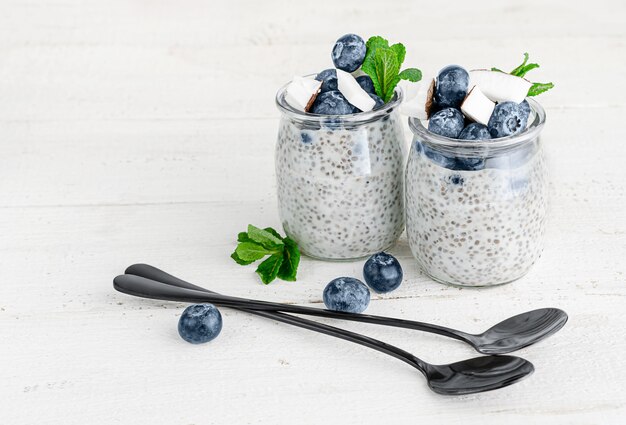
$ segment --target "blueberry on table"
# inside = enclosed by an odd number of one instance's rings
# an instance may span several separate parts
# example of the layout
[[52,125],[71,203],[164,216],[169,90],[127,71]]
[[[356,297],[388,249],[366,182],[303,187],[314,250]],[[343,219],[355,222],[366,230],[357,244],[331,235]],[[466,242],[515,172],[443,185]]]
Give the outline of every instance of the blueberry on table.
[[352,114],[358,112],[356,108],[348,102],[344,96],[338,91],[328,91],[318,95],[309,112],[322,115],[341,115]]
[[365,281],[370,288],[379,293],[385,293],[390,292],[398,288],[402,282],[403,276],[402,268],[398,260],[393,256],[385,252],[381,252],[371,256],[365,263],[363,269],[363,274]]
[[368,287],[358,279],[350,277],[340,277],[331,281],[325,288],[323,292],[323,300],[326,307],[330,310],[354,313],[361,313],[368,307],[370,299],[370,293]]
[[462,67],[455,65],[449,65],[440,71],[436,79],[436,83],[434,95],[434,102],[441,108],[445,108],[449,107],[460,108],[461,105],[467,93],[469,84],[469,73]]
[[364,39],[355,34],[346,34],[337,40],[333,48],[331,55],[332,60],[336,68],[340,69],[347,72],[353,72],[361,66],[364,60],[366,53],[366,45]]
[[376,94],[373,82],[370,76],[368,75],[362,75],[356,78],[357,83],[361,86],[361,88],[370,94]]
[[530,108],[514,102],[507,101],[496,105],[488,123],[488,128],[492,138],[499,138],[514,135],[522,132],[526,127],[529,115]]
[[464,127],[464,118],[462,113],[457,109],[450,107],[448,107],[433,114],[430,118],[428,125],[428,130],[439,135],[451,138],[457,138],[463,129]]
[[471,123],[462,130],[458,138],[464,140],[482,140],[491,139],[491,135],[487,126],[479,123]]
[[329,91],[338,91],[338,85],[336,71],[335,69],[327,69],[322,71],[316,75],[315,80],[322,82],[320,93],[323,93]]
[[185,309],[180,318],[178,324],[178,331],[180,336],[186,341],[193,344],[199,344],[209,342],[218,336],[222,328],[222,317],[218,309],[213,304],[195,304],[190,306]]

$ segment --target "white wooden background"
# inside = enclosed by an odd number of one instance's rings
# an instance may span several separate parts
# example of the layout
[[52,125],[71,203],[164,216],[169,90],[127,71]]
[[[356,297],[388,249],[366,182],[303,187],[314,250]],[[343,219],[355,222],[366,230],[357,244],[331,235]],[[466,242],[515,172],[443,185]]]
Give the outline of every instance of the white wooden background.
[[[626,94],[626,7],[624,1],[596,0],[580,6],[570,0],[506,2],[374,1],[295,1],[0,0],[0,424],[211,424],[268,423],[623,424],[626,413]],[[452,62],[469,68],[491,66],[513,68],[526,50],[543,65],[535,79],[555,82],[557,88],[540,98],[549,114],[544,139],[552,159],[553,205],[545,253],[529,275],[512,285],[484,290],[451,288],[434,283],[418,271],[404,239],[391,251],[401,259],[407,277],[401,288],[388,296],[375,296],[367,312],[429,321],[477,332],[510,315],[542,306],[559,306],[571,315],[566,328],[548,340],[518,353],[535,363],[537,373],[521,383],[496,392],[447,399],[429,391],[422,376],[405,364],[356,345],[225,309],[222,336],[208,345],[192,346],[179,339],[175,325],[184,305],[131,298],[113,291],[112,278],[132,262],[147,262],[226,294],[320,306],[322,286],[338,275],[360,276],[361,262],[332,264],[303,259],[298,282],[260,285],[251,267],[236,266],[229,257],[236,233],[249,224],[278,226],[272,154],[279,116],[274,104],[275,90],[295,74],[311,73],[330,66],[329,52],[335,39],[346,32],[383,36],[407,44],[407,64],[431,73]],[[432,362],[450,362],[476,355],[470,348],[442,337],[349,323],[347,327],[399,345]]]

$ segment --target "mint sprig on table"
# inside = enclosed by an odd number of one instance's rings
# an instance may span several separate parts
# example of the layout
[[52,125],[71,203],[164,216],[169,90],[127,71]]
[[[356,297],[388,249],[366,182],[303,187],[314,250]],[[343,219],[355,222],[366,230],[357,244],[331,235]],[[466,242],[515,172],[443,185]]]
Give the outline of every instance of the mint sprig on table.
[[403,44],[397,43],[390,46],[387,40],[379,36],[372,36],[366,43],[366,55],[361,70],[371,77],[376,93],[386,104],[393,96],[395,88],[401,79],[413,82],[421,81],[422,75],[421,70],[414,68],[409,68],[399,71],[405,59],[406,50]]
[[238,244],[235,250],[231,255],[234,261],[241,265],[248,265],[267,256],[270,256],[259,264],[256,271],[264,284],[268,284],[277,278],[287,281],[296,281],[296,276],[300,258],[300,252],[296,243],[288,237],[283,237],[274,229],[270,227],[263,229],[258,228],[252,225],[248,225],[247,232],[242,232],[238,234]]
[[[522,63],[517,67],[510,72],[511,75],[517,76],[523,78],[530,70],[541,67],[536,63],[528,63],[529,57],[529,53],[524,53],[524,59]],[[536,96],[549,90],[555,86],[552,82],[546,83],[533,82],[531,87],[529,89],[527,96],[531,97]],[[497,68],[491,68],[492,71],[505,72]]]

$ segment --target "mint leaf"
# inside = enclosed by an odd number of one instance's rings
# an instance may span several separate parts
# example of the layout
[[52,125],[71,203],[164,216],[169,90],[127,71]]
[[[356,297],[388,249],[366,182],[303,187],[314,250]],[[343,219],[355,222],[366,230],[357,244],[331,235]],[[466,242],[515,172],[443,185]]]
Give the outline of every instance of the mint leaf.
[[263,283],[267,285],[274,280],[277,276],[281,266],[283,262],[283,257],[282,253],[278,253],[271,256],[261,263],[257,268],[256,272],[260,277]]
[[393,91],[399,80],[398,75],[400,66],[399,66],[396,54],[393,50],[379,48],[375,56],[376,75],[381,87],[381,97],[385,103],[389,101],[393,95]]
[[276,237],[277,238],[281,240],[283,240],[282,236],[274,229],[270,227],[269,227],[262,229],[270,233]]
[[276,251],[272,251],[265,248],[261,245],[254,242],[240,242],[235,251],[239,259],[246,261],[255,261],[262,258],[267,255],[276,253]]
[[382,98],[382,91],[381,84],[376,75],[376,71],[375,58],[377,50],[381,48],[390,48],[387,40],[379,36],[374,36],[369,38],[366,44],[366,55],[363,63],[361,67],[362,71],[369,75],[372,79],[375,90],[378,96]]
[[526,64],[529,58],[529,54],[528,53],[524,53],[524,59],[522,63],[523,64],[521,64],[510,72],[511,75],[519,76],[518,73],[519,72],[521,71]]
[[271,232],[258,228],[252,225],[248,225],[248,237],[253,241],[261,245],[266,248],[271,250],[273,249],[282,248],[283,244],[282,240],[278,237],[274,236]]
[[252,240],[248,237],[248,233],[246,232],[241,232],[238,234],[237,241],[240,242],[251,242]]
[[491,71],[501,72],[504,73],[504,71],[502,71],[502,70],[495,67],[493,67],[492,66]]
[[420,70],[415,68],[406,68],[408,69],[404,69],[399,75],[399,78],[403,80],[407,80],[413,82],[417,82],[421,80],[422,76],[422,74]]
[[533,83],[528,92],[527,96],[532,97],[532,96],[536,96],[549,90],[553,88],[554,84],[550,82],[548,83]]
[[254,260],[244,260],[239,257],[236,251],[231,254],[231,258],[236,262],[241,265],[248,265],[254,262]]
[[394,51],[396,54],[397,59],[399,68],[403,64],[405,57],[406,53],[406,49],[404,45],[400,43],[397,43],[391,46],[390,45],[390,49]]
[[535,63],[530,63],[532,64],[528,64],[521,68],[515,75],[523,78],[526,74],[528,72],[533,69],[538,68],[539,68],[539,65]]
[[281,279],[287,281],[296,281],[297,269],[299,265],[301,255],[297,245],[292,239],[287,237],[283,239],[285,246],[283,253],[283,261],[277,276]]

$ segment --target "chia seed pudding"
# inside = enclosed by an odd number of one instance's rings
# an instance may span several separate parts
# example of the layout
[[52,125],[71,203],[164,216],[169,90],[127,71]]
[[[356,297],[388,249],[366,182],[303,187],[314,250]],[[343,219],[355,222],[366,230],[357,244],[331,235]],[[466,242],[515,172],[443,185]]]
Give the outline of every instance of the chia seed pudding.
[[402,126],[397,109],[402,99],[401,91],[397,89],[395,97],[381,109],[348,115],[326,116],[304,113],[293,108],[285,101],[284,88],[277,95],[277,104],[282,113],[275,153],[279,212],[285,233],[297,242],[302,252],[311,257],[330,260],[346,260],[364,257],[383,250],[394,244],[404,229],[404,199],[403,172],[406,156],[406,149]]
[[547,170],[539,135],[545,120],[545,113],[536,101],[528,100],[532,110],[528,128],[520,134],[500,139],[470,142],[450,139],[431,133],[416,119],[410,119],[410,125],[414,135],[406,172],[406,197],[407,235],[412,252],[424,271],[437,281],[461,286],[490,286],[512,281],[524,275],[541,254],[547,214],[548,197]]

